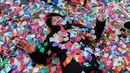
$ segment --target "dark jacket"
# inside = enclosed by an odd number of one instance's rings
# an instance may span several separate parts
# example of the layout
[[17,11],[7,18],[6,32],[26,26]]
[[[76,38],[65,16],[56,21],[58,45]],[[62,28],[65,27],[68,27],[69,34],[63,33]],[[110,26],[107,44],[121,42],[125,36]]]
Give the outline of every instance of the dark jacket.
[[[94,54],[90,54],[92,55],[92,59],[91,62],[88,62],[92,65],[90,67],[86,67],[83,65],[82,65],[78,62],[76,62],[73,58],[69,64],[66,64],[68,65],[64,67],[63,64],[63,63],[66,59],[67,57],[67,53],[66,55],[67,50],[63,50],[57,46],[54,47],[52,42],[49,41],[49,38],[53,36],[53,34],[58,32],[59,31],[61,30],[58,30],[50,32],[50,34],[48,34],[48,35],[45,42],[40,44],[37,46],[37,50],[33,53],[29,54],[32,60],[37,63],[46,65],[47,63],[47,58],[50,57],[50,54],[47,53],[50,51],[53,53],[56,53],[57,55],[58,58],[59,56],[61,65],[63,72],[64,73],[81,73],[83,71],[86,73],[88,73],[93,70],[97,71],[99,66],[99,65]],[[98,40],[100,38],[105,26],[105,21],[103,22],[101,22],[97,20],[96,25],[94,29],[95,30],[95,34]],[[81,39],[81,43],[82,42],[86,45],[88,45],[90,41],[89,40],[88,38],[84,38],[86,39]],[[67,31],[67,29],[71,29],[73,25],[69,24],[68,24],[64,27]],[[45,50],[44,53],[41,53],[39,50],[39,48],[43,48]],[[67,42],[62,42],[65,43]],[[80,26],[79,27],[80,29]],[[46,45],[47,44],[49,45]]]

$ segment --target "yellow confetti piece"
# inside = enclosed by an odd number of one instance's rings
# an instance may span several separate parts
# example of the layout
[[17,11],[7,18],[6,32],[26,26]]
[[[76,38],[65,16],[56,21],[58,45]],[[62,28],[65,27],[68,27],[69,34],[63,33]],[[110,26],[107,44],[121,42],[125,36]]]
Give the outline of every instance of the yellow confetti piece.
[[120,72],[122,69],[122,65],[119,65],[117,68],[118,71]]
[[66,61],[67,65],[70,61],[70,60],[67,56]]
[[41,69],[43,68],[43,65],[41,64],[36,64],[36,68],[37,67]]
[[95,8],[95,11],[96,13],[100,11],[99,10],[98,8]]
[[63,38],[64,41],[68,41],[69,39],[69,37],[67,37]]
[[57,34],[56,33],[52,36],[55,37]]

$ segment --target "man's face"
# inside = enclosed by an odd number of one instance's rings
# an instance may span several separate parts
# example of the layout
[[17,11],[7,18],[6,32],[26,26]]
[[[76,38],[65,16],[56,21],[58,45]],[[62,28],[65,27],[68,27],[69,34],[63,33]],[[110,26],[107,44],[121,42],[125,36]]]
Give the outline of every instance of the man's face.
[[55,26],[60,25],[63,20],[63,18],[59,16],[52,16],[52,26]]
[[29,2],[33,2],[35,0],[28,0]]

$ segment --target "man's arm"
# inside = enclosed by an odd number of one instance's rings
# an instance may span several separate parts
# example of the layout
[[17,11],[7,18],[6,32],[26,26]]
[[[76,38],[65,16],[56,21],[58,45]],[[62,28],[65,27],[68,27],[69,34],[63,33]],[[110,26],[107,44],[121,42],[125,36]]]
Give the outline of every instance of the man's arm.
[[100,39],[101,36],[103,31],[104,31],[106,19],[105,21],[105,7],[104,7],[100,9],[100,14],[97,18],[96,21],[96,25],[94,29],[95,30],[96,40]]
[[36,51],[32,53],[29,53],[29,55],[33,61],[39,64],[44,64],[44,66],[47,62],[47,60],[52,52],[51,53],[52,49],[51,51],[52,46],[51,48],[51,43],[49,41],[49,37],[53,34],[48,34],[48,35],[45,41],[43,42],[45,43],[41,43],[36,46]]
[[[50,56],[46,53],[45,54],[45,50],[43,46],[42,47],[43,44],[44,43],[37,45],[36,47],[36,51],[32,53],[28,53],[32,60],[35,62],[39,64],[44,64],[44,66],[47,62],[47,58]],[[41,44],[41,48],[40,46]]]
[[97,40],[100,39],[101,36],[103,31],[104,31],[105,25],[105,20],[103,21],[99,21],[99,19],[96,20],[96,25],[94,29],[95,31],[96,38]]

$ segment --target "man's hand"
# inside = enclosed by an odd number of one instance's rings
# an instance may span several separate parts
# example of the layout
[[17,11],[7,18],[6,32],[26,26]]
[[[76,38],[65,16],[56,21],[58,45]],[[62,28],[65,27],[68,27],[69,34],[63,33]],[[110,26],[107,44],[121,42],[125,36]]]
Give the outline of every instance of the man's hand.
[[22,40],[18,39],[16,40],[17,46],[17,47],[24,50],[25,51],[29,53],[32,53],[36,51],[36,46],[31,44],[25,39],[20,39]]
[[105,14],[105,10],[106,8],[104,4],[103,4],[100,10],[99,9],[100,15],[98,18],[99,21],[104,21],[106,16]]

